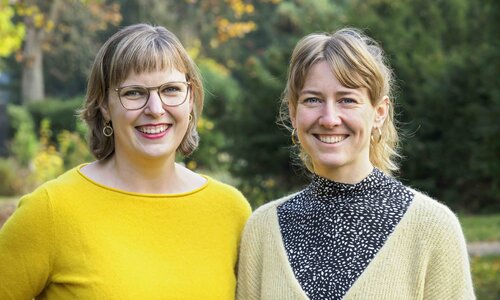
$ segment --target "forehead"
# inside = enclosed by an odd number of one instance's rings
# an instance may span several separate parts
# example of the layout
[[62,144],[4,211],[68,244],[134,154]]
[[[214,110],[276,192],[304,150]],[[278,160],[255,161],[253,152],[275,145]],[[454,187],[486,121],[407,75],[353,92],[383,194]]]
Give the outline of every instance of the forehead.
[[163,70],[155,71],[147,71],[139,73],[131,71],[121,84],[122,86],[127,85],[136,85],[153,86],[157,86],[167,82],[178,81],[187,81],[186,74],[175,68],[171,68]]
[[342,85],[339,81],[335,74],[332,70],[329,64],[324,61],[320,61],[312,65],[307,72],[302,86],[298,92],[311,89],[332,89],[347,88]]
[[302,87],[299,91],[299,95],[304,93],[327,94],[358,94],[361,96],[367,96],[368,94],[367,89],[363,87],[359,87],[349,86],[343,82],[338,78],[336,73],[332,71],[332,66],[325,61],[321,61],[312,65],[307,74]]

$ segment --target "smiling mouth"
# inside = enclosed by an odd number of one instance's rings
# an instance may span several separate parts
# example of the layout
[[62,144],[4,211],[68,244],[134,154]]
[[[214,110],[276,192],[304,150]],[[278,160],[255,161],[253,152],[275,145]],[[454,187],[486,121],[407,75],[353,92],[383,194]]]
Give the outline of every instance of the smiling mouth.
[[329,144],[335,144],[340,142],[346,139],[347,137],[347,135],[316,135],[316,136],[321,142]]
[[136,127],[137,130],[143,133],[148,134],[159,134],[164,132],[172,125],[161,124],[163,125],[149,126],[140,126]]

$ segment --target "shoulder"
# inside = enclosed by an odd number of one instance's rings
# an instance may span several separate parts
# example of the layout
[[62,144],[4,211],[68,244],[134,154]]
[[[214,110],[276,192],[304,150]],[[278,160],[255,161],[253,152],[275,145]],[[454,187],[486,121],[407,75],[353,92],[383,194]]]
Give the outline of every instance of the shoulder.
[[251,213],[251,209],[250,205],[245,197],[238,189],[233,186],[211,177],[206,175],[201,175],[208,180],[205,192],[207,193],[212,197],[216,197],[218,202],[224,203],[226,205],[242,212],[248,217]]
[[48,181],[42,184],[30,193],[26,194],[21,199],[22,203],[30,200],[28,199],[41,198],[50,198],[50,195],[60,193],[64,193],[68,191],[72,191],[76,184],[82,184],[77,182],[81,182],[81,178],[78,174],[77,168],[74,168],[67,171],[56,178]]
[[433,237],[441,239],[448,239],[453,236],[460,238],[463,238],[462,230],[457,216],[444,204],[417,190],[409,188],[409,189],[414,195],[414,199],[407,213],[407,217],[413,219],[414,226],[417,226],[422,234],[426,234],[428,238]]
[[212,177],[205,175],[201,175],[207,180],[207,184],[208,192],[212,193],[216,193],[218,195],[222,197],[228,197],[240,200],[246,200],[242,193],[236,188],[234,186],[230,185]]
[[60,195],[64,195],[69,194],[65,191],[71,192],[72,188],[68,186],[68,182],[74,181],[76,170],[70,170],[55,179],[43,183],[30,193],[26,194],[21,197],[17,207],[10,219],[11,219],[12,223],[23,224],[22,227],[26,228],[30,228],[34,230],[34,232],[41,231],[52,223],[55,217],[55,206],[58,206]]
[[63,207],[67,206],[69,202],[74,203],[78,203],[78,200],[83,198],[89,187],[85,185],[85,177],[80,174],[77,167],[74,168],[69,170],[56,178],[43,183],[31,192],[25,195],[20,199],[17,210],[24,211],[39,211],[51,215],[53,215]]
[[272,201],[271,201],[261,206],[255,210],[248,221],[246,226],[247,230],[252,230],[252,228],[256,229],[260,227],[264,228],[269,226],[277,217],[277,207],[284,203],[299,193],[295,193]]
[[89,180],[79,169],[85,165],[79,165],[67,171],[60,175],[56,178],[46,182],[40,186],[48,190],[55,190],[59,188],[72,188],[76,185],[80,186],[81,185]]
[[[418,243],[414,249],[419,249],[420,254],[427,253],[423,256],[427,263],[426,270],[426,298],[473,299],[473,289],[470,274],[470,268],[466,242],[458,219],[454,213],[445,205],[419,191],[411,190],[415,195],[413,203],[410,211],[418,222],[413,229],[415,239]],[[413,236],[406,231],[405,236]]]
[[277,207],[295,195],[291,195],[266,203],[255,210],[248,220],[243,229],[240,255],[245,256],[252,256],[251,253],[253,253],[254,257],[258,257],[265,245],[271,245],[273,240],[280,235],[279,223],[277,215]]
[[450,222],[448,221],[457,220],[456,216],[451,210],[451,209],[444,204],[422,192],[411,188],[408,189],[414,194],[414,203],[415,209],[422,217],[426,217],[432,219],[436,221],[440,220]]

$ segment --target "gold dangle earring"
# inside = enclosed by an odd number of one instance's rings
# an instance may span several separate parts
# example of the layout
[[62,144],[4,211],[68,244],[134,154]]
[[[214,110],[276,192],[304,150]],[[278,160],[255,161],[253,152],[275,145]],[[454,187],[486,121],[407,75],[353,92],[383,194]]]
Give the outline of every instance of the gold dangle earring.
[[189,113],[188,120],[190,123],[193,119],[193,116],[190,114]]
[[291,134],[291,138],[293,145],[295,145],[299,144],[299,143],[296,138],[296,130],[294,127]]
[[103,135],[107,137],[109,137],[113,135],[114,131],[112,127],[110,126],[110,122],[108,122],[110,121],[106,122],[105,126],[102,131],[103,131]]
[[378,137],[377,140],[375,140],[373,130],[370,137],[372,142],[377,144],[380,143],[380,142],[382,138],[382,133],[379,127],[377,127],[373,128],[377,130]]

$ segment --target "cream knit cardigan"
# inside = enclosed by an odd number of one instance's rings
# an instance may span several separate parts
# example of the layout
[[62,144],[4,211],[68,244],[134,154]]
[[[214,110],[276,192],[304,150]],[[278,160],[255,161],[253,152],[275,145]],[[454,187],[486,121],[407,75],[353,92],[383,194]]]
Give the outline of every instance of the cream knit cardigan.
[[[415,198],[402,219],[381,249],[342,299],[440,299],[475,299],[471,278],[469,262],[464,237],[458,219],[447,207],[419,192],[412,190]],[[255,211],[245,227],[241,243],[238,271],[237,299],[245,300],[262,299],[267,300],[308,299],[294,275],[283,244],[277,216],[277,206],[289,199],[292,195],[266,204]]]

